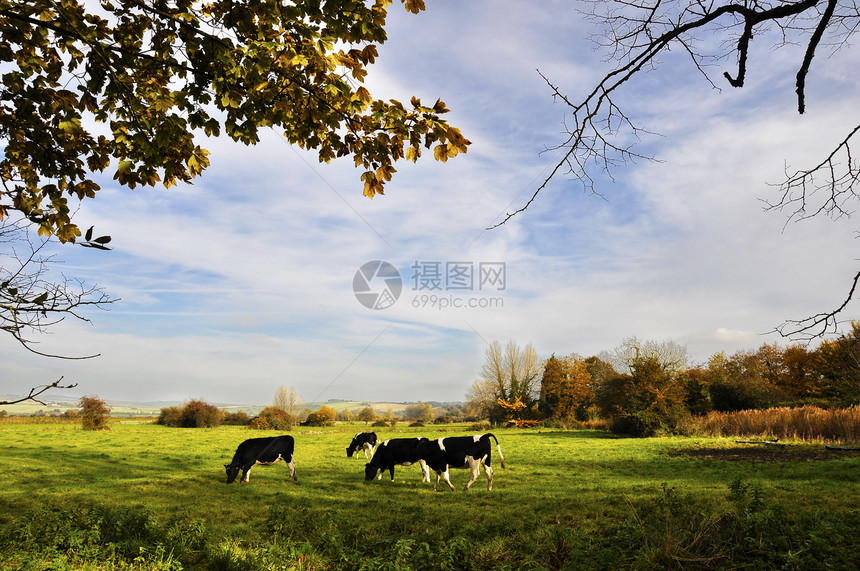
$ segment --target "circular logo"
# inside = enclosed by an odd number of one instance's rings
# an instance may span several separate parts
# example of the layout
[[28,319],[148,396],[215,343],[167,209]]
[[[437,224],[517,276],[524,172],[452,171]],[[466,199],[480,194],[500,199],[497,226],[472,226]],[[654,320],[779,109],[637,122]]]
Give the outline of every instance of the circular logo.
[[375,260],[364,264],[356,271],[353,281],[353,289],[356,299],[367,308],[377,310],[385,309],[394,305],[402,292],[402,281],[399,271],[391,264],[385,261]]

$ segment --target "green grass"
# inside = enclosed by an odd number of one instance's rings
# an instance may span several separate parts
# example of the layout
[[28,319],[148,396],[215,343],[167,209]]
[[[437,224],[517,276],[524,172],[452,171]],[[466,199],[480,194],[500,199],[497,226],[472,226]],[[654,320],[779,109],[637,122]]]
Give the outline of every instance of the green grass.
[[[225,484],[224,465],[244,438],[276,434],[235,427],[212,429],[177,429],[148,424],[116,423],[109,432],[86,432],[71,424],[0,424],[4,453],[0,458],[4,482],[0,489],[0,568],[45,569],[335,569],[662,568],[729,568],[743,563],[766,569],[797,568],[857,568],[854,541],[860,524],[860,457],[842,454],[787,462],[727,460],[675,454],[680,448],[740,448],[733,440],[714,438],[621,439],[602,432],[496,429],[508,467],[502,471],[494,454],[494,490],[488,493],[484,474],[467,493],[461,491],[468,478],[468,470],[451,471],[458,492],[432,492],[432,485],[421,484],[418,466],[396,468],[396,480],[363,481],[364,458],[348,459],[344,451],[354,433],[365,428],[362,423],[321,429],[295,428],[298,485],[288,482],[285,464],[254,467],[249,484]],[[422,435],[433,437],[472,434],[467,426],[375,429],[381,439]],[[824,448],[816,444],[792,443],[791,452]]]

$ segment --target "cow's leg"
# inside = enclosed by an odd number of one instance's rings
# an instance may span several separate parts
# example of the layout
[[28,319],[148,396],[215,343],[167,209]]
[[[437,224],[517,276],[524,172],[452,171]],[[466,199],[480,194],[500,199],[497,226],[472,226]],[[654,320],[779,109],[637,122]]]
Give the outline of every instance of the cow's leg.
[[[448,467],[446,466],[445,470],[441,472],[437,471],[437,478],[436,482],[438,486],[438,484],[440,473],[442,480],[450,487],[451,491],[456,491],[455,486],[450,482],[449,473]],[[435,486],[433,491],[437,491]]]
[[389,469],[390,473],[391,481],[394,482],[394,474],[395,468],[393,464],[392,464]]
[[430,470],[428,466],[424,460],[419,460],[419,464],[422,472],[422,483],[426,482],[429,483],[430,481]]
[[466,461],[471,473],[471,477],[464,489],[464,491],[469,489],[474,482],[476,481],[480,474],[480,463],[473,458],[467,455]]
[[489,465],[484,465],[484,466],[488,481],[488,491],[492,491],[493,481],[493,474],[494,476],[493,468]]
[[244,466],[243,467],[243,475],[241,481],[240,479],[240,483],[249,483],[249,479],[251,468],[257,464],[257,462],[255,462],[255,463]]
[[294,460],[293,462],[292,458],[287,464],[287,465],[289,469],[289,477],[293,482],[298,483]]
[[362,448],[363,451],[366,459],[368,459],[369,458],[368,453],[369,445],[366,443],[365,443]]

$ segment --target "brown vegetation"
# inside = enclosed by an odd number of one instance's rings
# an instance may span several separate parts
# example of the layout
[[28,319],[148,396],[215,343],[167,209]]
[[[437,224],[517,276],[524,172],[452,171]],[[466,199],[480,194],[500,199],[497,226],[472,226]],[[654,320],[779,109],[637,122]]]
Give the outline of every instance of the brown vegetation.
[[827,410],[814,406],[804,406],[796,408],[780,407],[763,410],[748,410],[729,413],[711,412],[695,421],[699,430],[706,435],[729,436],[763,436],[783,439],[819,442],[834,442],[853,443],[860,442],[860,406],[855,405],[849,408]]

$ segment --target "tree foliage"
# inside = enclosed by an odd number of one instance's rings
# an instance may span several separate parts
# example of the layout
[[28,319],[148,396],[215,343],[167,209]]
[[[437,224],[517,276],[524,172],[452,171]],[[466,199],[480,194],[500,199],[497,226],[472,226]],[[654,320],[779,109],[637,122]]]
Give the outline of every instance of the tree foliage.
[[305,422],[308,426],[329,426],[333,425],[336,419],[336,411],[329,407],[323,406],[309,414]]
[[220,425],[222,418],[221,411],[214,405],[212,405],[200,399],[193,399],[188,401],[181,407],[166,407],[162,408],[156,423],[162,425],[174,427],[191,428],[203,428],[216,427]]
[[110,428],[108,423],[110,410],[105,401],[95,396],[83,396],[79,401],[78,406],[80,410],[79,414],[82,424],[83,430],[106,430]]
[[[366,197],[382,194],[398,159],[416,161],[427,148],[440,162],[467,150],[468,140],[441,117],[449,111],[441,99],[429,105],[414,96],[407,105],[395,100],[375,99],[362,84],[378,54],[377,46],[385,42],[387,9],[393,0],[360,0],[293,2],[262,0],[238,4],[230,0],[197,1],[85,0],[0,0],[0,62],[3,84],[0,94],[0,136],[5,148],[0,167],[0,220],[14,210],[23,213],[42,235],[55,235],[63,242],[74,242],[83,234],[71,219],[69,199],[94,198],[100,188],[92,173],[110,170],[118,183],[129,188],[160,183],[167,187],[193,179],[209,166],[208,152],[199,143],[199,138],[223,135],[248,145],[258,142],[260,129],[275,128],[291,143],[315,151],[322,162],[349,155],[360,169]],[[424,0],[400,0],[411,13],[423,11]]]
[[254,429],[287,431],[291,430],[296,422],[296,417],[290,414],[280,407],[272,406],[264,408],[259,414],[250,421],[248,428]]
[[553,355],[544,364],[544,370],[540,387],[540,407],[542,412],[551,418],[562,419],[584,419],[586,406],[591,403],[594,397],[594,384],[589,369],[589,363],[581,357],[574,355],[558,358]]

